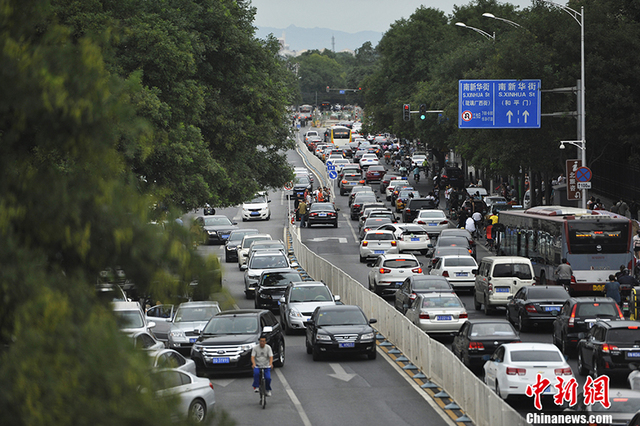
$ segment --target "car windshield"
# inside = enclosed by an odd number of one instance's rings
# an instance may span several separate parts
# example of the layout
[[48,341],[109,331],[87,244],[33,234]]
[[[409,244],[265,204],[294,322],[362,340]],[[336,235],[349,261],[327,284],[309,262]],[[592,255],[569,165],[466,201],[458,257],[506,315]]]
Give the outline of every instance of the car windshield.
[[144,321],[140,312],[136,310],[123,310],[119,311],[115,311],[116,316],[116,320],[118,327],[122,329],[133,328],[140,328],[144,326]]
[[204,220],[204,225],[207,226],[221,226],[232,225],[231,221],[226,217],[205,217]]
[[232,231],[227,241],[228,243],[233,242],[237,242],[241,241],[244,236],[247,235],[251,234],[255,234],[259,231],[255,230],[242,230],[240,231]]
[[608,317],[617,317],[618,313],[616,308],[613,303],[602,303],[594,302],[592,303],[580,303],[577,310],[576,315],[582,317],[597,317],[601,316]]
[[473,258],[469,256],[464,257],[448,258],[444,259],[444,267],[474,267],[478,265]]
[[538,288],[534,287],[530,287],[528,290],[527,297],[530,299],[568,299],[569,295],[565,289],[561,287]]
[[392,233],[380,232],[371,232],[366,234],[364,240],[369,240],[390,241],[395,239]]
[[390,218],[388,217],[374,217],[366,219],[364,226],[367,228],[382,226],[383,225],[392,222]]
[[420,265],[417,260],[413,259],[401,258],[395,259],[388,259],[384,261],[382,266],[388,268],[394,268],[398,269],[405,268],[414,268]]
[[221,311],[218,306],[208,306],[206,307],[179,307],[176,313],[174,321],[175,323],[186,322],[203,321],[207,321],[217,313]]
[[424,219],[438,219],[445,218],[445,216],[443,212],[433,211],[420,211],[418,217]]
[[267,240],[271,239],[270,237],[266,236],[257,236],[255,237],[250,237],[244,238],[242,245],[243,248],[248,248],[254,241]]
[[254,255],[251,259],[249,267],[251,269],[259,269],[280,268],[289,267],[286,257],[283,255],[277,255],[268,255],[262,256]]
[[256,316],[235,315],[231,316],[212,317],[202,332],[205,334],[254,334],[258,332],[258,321]]
[[413,287],[414,290],[430,290],[451,289],[450,285],[445,278],[441,279],[424,278],[419,276],[415,277],[414,276]]
[[348,310],[328,310],[319,313],[318,318],[317,325],[321,326],[334,325],[366,325],[367,321],[361,311],[354,309]]
[[487,336],[498,336],[513,338],[518,338],[514,331],[511,325],[507,323],[481,323],[472,325],[470,337]]
[[467,239],[463,237],[442,237],[437,240],[437,245],[441,247],[444,246],[457,246],[466,247],[470,244],[469,243]]
[[296,181],[296,185],[309,185],[310,183],[310,181],[308,177],[304,176],[297,176]]
[[323,301],[332,301],[333,299],[329,290],[326,286],[317,285],[319,286],[299,286],[291,288],[290,297],[290,303],[302,302]]
[[510,352],[511,362],[560,362],[564,361],[564,360],[560,353],[555,351],[541,350],[516,350]]
[[302,278],[299,273],[295,272],[276,272],[272,273],[264,274],[262,281],[259,285],[267,287],[284,286],[288,285],[291,282],[295,282],[302,281]]
[[256,196],[248,203],[252,204],[267,203],[267,197],[264,195],[258,195]]
[[498,278],[511,278],[528,279],[532,279],[531,267],[527,264],[517,263],[511,263],[509,264],[495,264],[493,272],[493,277]]
[[431,308],[460,308],[463,306],[458,298],[454,296],[445,296],[441,297],[431,297],[423,299],[422,308],[428,309]]

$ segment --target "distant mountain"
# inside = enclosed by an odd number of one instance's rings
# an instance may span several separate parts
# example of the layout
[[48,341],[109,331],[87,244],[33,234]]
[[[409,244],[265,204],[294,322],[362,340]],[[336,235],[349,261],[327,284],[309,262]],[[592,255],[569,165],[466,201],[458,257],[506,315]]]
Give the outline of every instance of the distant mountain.
[[370,41],[375,48],[384,33],[373,31],[365,31],[354,33],[350,33],[323,28],[302,28],[292,25],[284,29],[265,27],[261,27],[257,29],[256,34],[257,38],[265,38],[268,34],[273,33],[276,38],[284,38],[289,50],[295,51],[319,49],[332,49],[332,35],[335,39],[335,51],[338,52],[347,49],[354,50],[362,46],[365,42]]

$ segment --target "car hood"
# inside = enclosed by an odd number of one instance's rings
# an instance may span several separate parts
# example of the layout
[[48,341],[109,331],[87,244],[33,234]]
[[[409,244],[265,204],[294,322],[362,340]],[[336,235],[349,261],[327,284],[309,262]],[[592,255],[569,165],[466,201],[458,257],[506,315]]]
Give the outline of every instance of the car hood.
[[253,343],[258,341],[259,335],[255,334],[221,334],[223,335],[203,336],[201,335],[198,339],[196,343],[206,346],[229,345],[235,345]]
[[268,205],[268,203],[244,203],[242,206],[243,209],[265,209]]
[[297,309],[300,312],[312,312],[319,306],[331,305],[335,305],[335,301],[312,301],[308,302],[290,302],[288,307]]
[[175,323],[171,324],[171,331],[184,331],[182,332],[197,330],[202,330],[207,324],[208,320],[203,321],[183,322]]
[[239,228],[235,225],[222,225],[212,226],[208,225],[210,226],[205,226],[203,227],[205,231],[229,231],[234,230]]
[[318,331],[324,333],[333,335],[338,334],[360,334],[374,331],[371,326],[367,324],[364,325],[332,325],[320,326]]

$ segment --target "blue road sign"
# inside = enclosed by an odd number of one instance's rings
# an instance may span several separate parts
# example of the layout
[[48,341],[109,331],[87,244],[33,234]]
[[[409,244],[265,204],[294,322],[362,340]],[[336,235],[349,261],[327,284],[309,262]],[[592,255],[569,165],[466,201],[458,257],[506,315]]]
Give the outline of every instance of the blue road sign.
[[459,128],[478,128],[482,129],[493,128],[540,128],[541,118],[541,104],[540,99],[541,87],[540,80],[459,80]]
[[341,90],[340,89],[339,94],[345,94],[345,90]]
[[587,167],[583,166],[584,167],[579,167],[576,171],[576,181],[579,182],[588,182],[592,179],[592,174],[591,170]]
[[333,180],[337,179],[338,175],[337,171],[333,170],[330,170],[328,174],[329,179]]

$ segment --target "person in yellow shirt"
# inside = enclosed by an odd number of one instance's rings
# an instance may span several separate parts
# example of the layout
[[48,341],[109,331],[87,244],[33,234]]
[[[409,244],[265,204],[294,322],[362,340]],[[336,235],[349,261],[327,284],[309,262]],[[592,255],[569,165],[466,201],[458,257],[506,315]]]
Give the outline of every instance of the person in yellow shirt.
[[492,213],[490,217],[489,216],[489,220],[491,220],[491,224],[494,225],[498,222],[498,215],[496,213]]

